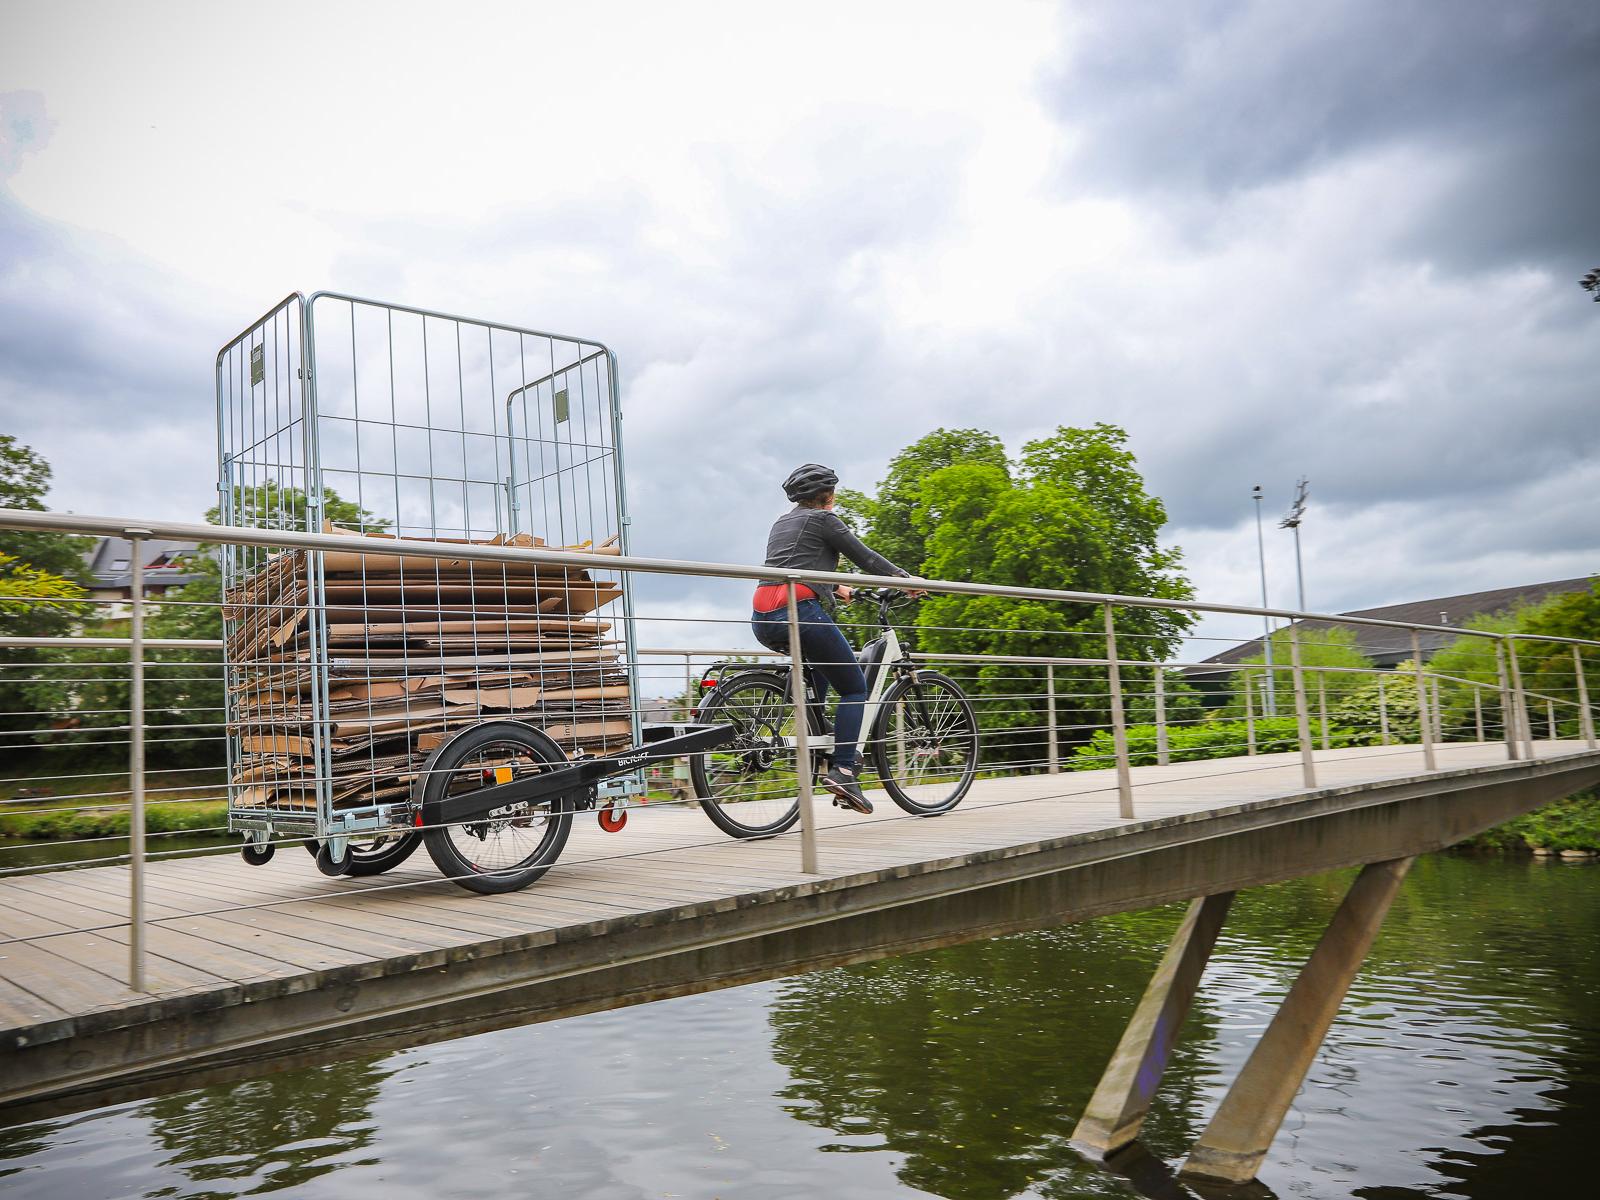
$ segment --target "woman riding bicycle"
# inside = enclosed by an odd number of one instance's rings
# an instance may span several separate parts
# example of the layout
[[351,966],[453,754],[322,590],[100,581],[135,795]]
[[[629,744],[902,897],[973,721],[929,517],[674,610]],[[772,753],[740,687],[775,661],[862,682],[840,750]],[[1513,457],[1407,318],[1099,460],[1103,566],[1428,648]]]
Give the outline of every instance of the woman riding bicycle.
[[[873,810],[857,781],[858,747],[867,683],[851,646],[831,616],[836,602],[849,602],[853,590],[844,586],[796,584],[796,593],[801,651],[819,703],[824,702],[830,682],[840,695],[835,721],[832,765],[821,782],[845,805],[863,814]],[[870,574],[910,577],[906,572],[863,544],[833,511],[838,475],[820,464],[806,464],[796,469],[782,484],[786,495],[796,506],[776,520],[769,534],[764,565],[806,571],[837,572],[841,554]],[[752,628],[756,639],[765,647],[785,654],[790,651],[787,618],[787,586],[782,580],[761,580],[753,599]]]

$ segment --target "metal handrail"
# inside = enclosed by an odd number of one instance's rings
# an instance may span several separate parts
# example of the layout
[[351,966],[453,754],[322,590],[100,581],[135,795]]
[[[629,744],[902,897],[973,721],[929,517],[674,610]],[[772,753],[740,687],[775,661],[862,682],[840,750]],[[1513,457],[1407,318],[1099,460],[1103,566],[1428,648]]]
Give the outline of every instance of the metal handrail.
[[[773,579],[796,583],[816,582],[868,587],[911,588],[942,594],[994,596],[1201,613],[1274,617],[1295,621],[1315,621],[1498,639],[1509,635],[1456,627],[1264,607],[933,579],[799,570],[761,565],[717,563],[573,551],[403,539],[405,556],[440,559],[468,559],[489,563],[532,563],[564,567],[749,580]],[[227,543],[285,549],[349,551],[363,542],[358,535],[310,533],[167,521],[138,521],[111,517],[0,509],[0,529]],[[362,547],[363,552],[381,557],[383,550]],[[1581,642],[1599,649],[1600,642]]]
[[[1577,705],[1583,734],[1591,749],[1597,745],[1582,658],[1582,648],[1600,649],[1598,641],[1532,634],[1504,634],[1466,628],[1256,606],[907,577],[889,577],[523,547],[397,539],[375,543],[356,536],[0,509],[0,529],[127,537],[134,543],[130,638],[0,637],[0,648],[49,648],[66,642],[87,648],[128,648],[131,678],[130,711],[130,983],[143,991],[144,735],[144,650],[152,649],[221,650],[222,640],[143,638],[144,607],[161,602],[144,596],[138,561],[139,543],[150,538],[320,551],[355,551],[373,555],[562,567],[787,583],[791,661],[801,667],[795,588],[800,582],[911,588],[938,594],[995,596],[1092,605],[1104,610],[1105,658],[924,653],[920,657],[935,661],[996,662],[1045,667],[1048,693],[1047,720],[1048,770],[1060,770],[1055,681],[1056,666],[1094,667],[1106,670],[1120,815],[1132,819],[1134,812],[1121,667],[1153,669],[1158,762],[1168,761],[1163,683],[1166,671],[1186,667],[1291,674],[1305,785],[1317,786],[1306,675],[1317,672],[1323,747],[1328,747],[1326,691],[1319,682],[1327,673],[1390,675],[1380,669],[1303,665],[1296,621],[1405,630],[1411,635],[1422,748],[1427,769],[1436,769],[1432,743],[1438,729],[1437,688],[1441,678],[1499,692],[1508,758],[1534,757],[1534,741],[1526,703],[1531,696],[1546,700],[1553,729],[1555,703]],[[1123,659],[1116,653],[1115,607],[1288,619],[1290,665],[1230,663],[1186,664]],[[1486,639],[1494,646],[1499,685],[1425,672],[1417,635],[1425,632]],[[1571,646],[1577,677],[1577,701],[1547,696],[1524,688],[1516,641],[1541,641]],[[798,770],[802,871],[818,871],[808,766]],[[770,650],[693,648],[634,648],[635,660],[646,655],[684,657],[686,669],[704,656],[784,657]],[[1248,688],[1245,703],[1248,753],[1255,753],[1254,717]],[[805,721],[796,724],[796,751],[802,763],[809,763]],[[801,672],[795,671],[792,700],[797,710],[805,704]],[[1385,745],[1388,737],[1388,705],[1380,703]],[[1479,739],[1483,738],[1481,706],[1476,701]],[[1425,681],[1433,675],[1434,704]]]

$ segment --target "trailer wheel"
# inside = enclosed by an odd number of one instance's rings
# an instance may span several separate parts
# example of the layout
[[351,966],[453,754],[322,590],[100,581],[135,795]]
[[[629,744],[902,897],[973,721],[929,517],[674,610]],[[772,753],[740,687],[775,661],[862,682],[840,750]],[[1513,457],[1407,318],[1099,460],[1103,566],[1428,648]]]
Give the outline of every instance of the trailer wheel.
[[324,843],[317,851],[315,859],[318,870],[324,875],[332,877],[340,877],[349,874],[353,859],[347,847],[346,853],[343,859],[337,861],[333,859],[331,851],[331,843]]
[[[422,839],[440,872],[467,890],[488,894],[519,890],[542,876],[558,858],[570,832],[574,807],[571,796],[562,794],[496,809],[478,819],[445,824],[430,819]],[[542,732],[515,720],[481,724],[459,734],[441,746],[424,766],[421,796],[424,815],[447,797],[454,799],[563,766],[568,761],[559,744]]]
[[[398,866],[411,856],[422,841],[421,833],[390,833],[378,834],[364,841],[351,840],[347,844],[348,876],[369,876],[379,874]],[[315,858],[321,848],[315,839],[306,839],[303,843],[308,853]]]
[[264,865],[275,855],[275,847],[271,842],[266,843],[245,843],[241,849],[241,854],[245,862],[254,866]]

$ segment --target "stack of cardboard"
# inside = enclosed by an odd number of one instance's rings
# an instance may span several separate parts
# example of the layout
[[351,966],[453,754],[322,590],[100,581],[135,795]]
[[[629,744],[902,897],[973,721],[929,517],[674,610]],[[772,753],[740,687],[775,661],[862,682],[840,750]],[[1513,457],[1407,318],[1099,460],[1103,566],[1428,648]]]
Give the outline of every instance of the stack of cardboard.
[[[591,579],[587,571],[546,566],[432,559],[364,546],[348,551],[322,551],[322,616],[313,607],[306,551],[276,553],[225,598],[232,707],[229,731],[236,739],[234,807],[314,809],[317,746],[313,664],[326,664],[327,710],[322,726],[331,758],[332,802],[340,809],[405,797],[427,754],[454,730],[491,720],[515,719],[543,729],[568,751],[602,753],[628,746],[631,736],[629,681],[608,623],[591,614],[622,595],[618,583]],[[524,535],[480,544],[542,546]],[[614,546],[566,548],[616,554]]]

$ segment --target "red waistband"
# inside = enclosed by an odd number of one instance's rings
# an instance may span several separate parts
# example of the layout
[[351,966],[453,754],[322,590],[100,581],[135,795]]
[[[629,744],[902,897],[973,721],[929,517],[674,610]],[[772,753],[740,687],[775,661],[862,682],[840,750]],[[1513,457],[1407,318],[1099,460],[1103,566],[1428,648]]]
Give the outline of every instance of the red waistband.
[[[760,585],[754,593],[753,610],[759,612],[769,612],[787,606],[787,585],[783,584]],[[805,584],[795,584],[795,592],[797,601],[816,598],[816,593]]]

